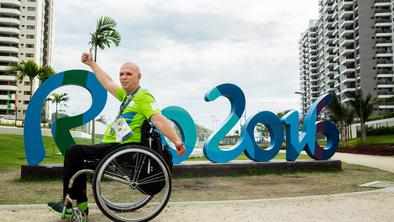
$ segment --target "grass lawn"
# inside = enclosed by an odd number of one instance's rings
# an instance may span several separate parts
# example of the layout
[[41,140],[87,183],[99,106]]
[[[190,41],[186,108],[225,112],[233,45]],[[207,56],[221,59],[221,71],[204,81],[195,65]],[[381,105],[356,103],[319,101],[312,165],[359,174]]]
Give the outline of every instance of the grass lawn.
[[[383,135],[379,136],[367,136],[366,143],[366,145],[394,145],[394,135]],[[346,143],[342,142],[340,143],[340,147],[352,147],[359,146],[361,143],[361,138],[357,138],[349,140]]]
[[[8,135],[0,134],[0,171],[12,168],[18,168],[19,166],[27,164],[27,162],[24,148],[23,135]],[[63,163],[63,157],[55,144],[53,138],[44,136],[43,139],[44,145],[46,149],[46,156],[43,163]],[[76,141],[77,143],[88,144],[90,143],[90,139],[85,139],[77,138]]]

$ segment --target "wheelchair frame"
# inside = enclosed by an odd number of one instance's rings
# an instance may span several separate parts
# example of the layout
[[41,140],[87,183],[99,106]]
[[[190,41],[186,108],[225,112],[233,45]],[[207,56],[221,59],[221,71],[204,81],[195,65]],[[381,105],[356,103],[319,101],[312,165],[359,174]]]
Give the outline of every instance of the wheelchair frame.
[[[93,174],[92,184],[93,188],[93,194],[97,205],[103,214],[113,221],[125,222],[131,221],[135,222],[148,221],[157,216],[165,207],[171,195],[171,173],[164,159],[153,150],[147,147],[133,144],[121,144],[102,158],[97,165],[95,170],[89,169],[84,169],[80,170],[73,175],[69,181],[68,188],[71,189],[76,178],[81,175],[86,174]],[[61,218],[64,219],[67,204],[71,203],[72,209],[71,222],[82,222],[83,217],[88,215],[86,215],[78,209],[76,200],[71,199],[69,194],[65,194],[64,205]],[[157,194],[153,195],[149,195],[139,188],[142,184],[162,182],[165,181],[165,187]],[[160,172],[140,180],[140,176],[141,170],[147,170],[149,173],[150,166],[154,164],[160,167]],[[131,157],[130,163],[126,162],[119,164],[117,158]],[[131,192],[118,196],[114,195],[115,192]],[[129,202],[129,198],[135,198],[139,198],[138,202]],[[148,169],[143,169],[145,161],[150,161],[147,163]],[[115,200],[108,200],[113,197]]]

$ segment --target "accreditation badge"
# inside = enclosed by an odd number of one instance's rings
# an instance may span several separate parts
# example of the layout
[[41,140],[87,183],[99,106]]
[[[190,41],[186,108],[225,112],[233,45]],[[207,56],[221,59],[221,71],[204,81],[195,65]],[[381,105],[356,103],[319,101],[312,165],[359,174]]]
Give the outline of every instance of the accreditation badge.
[[116,140],[117,142],[121,142],[125,140],[130,137],[133,133],[126,121],[121,115],[119,118],[115,119],[114,123],[113,121],[112,129],[115,131],[116,135]]

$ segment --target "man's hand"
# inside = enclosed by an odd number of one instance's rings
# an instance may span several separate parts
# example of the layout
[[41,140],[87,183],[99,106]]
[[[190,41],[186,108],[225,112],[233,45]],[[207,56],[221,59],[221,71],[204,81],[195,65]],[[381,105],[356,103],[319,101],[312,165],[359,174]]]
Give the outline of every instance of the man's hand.
[[186,151],[186,149],[183,143],[181,142],[176,144],[175,143],[176,148],[176,152],[179,157],[182,157]]
[[93,62],[93,57],[91,51],[90,52],[86,52],[82,53],[81,58],[81,62],[82,62],[87,65],[90,66]]

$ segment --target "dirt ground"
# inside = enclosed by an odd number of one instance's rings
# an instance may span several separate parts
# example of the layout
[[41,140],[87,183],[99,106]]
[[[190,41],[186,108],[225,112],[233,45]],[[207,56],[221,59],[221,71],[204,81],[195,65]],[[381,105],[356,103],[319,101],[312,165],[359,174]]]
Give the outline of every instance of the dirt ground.
[[[294,173],[273,174],[250,176],[224,177],[184,178],[177,178],[173,179],[171,202],[188,201],[207,201],[230,200],[261,199],[287,197],[294,197],[311,195],[331,194],[364,191],[372,189],[358,186],[358,185],[373,181],[394,181],[394,173],[387,172],[365,167],[345,164],[342,171],[332,172]],[[50,181],[39,181],[21,182],[19,179],[19,171],[15,170],[14,171],[4,172],[0,175],[0,204],[44,204],[50,201],[60,200],[62,191],[62,184],[60,180]],[[92,191],[88,188],[89,199],[93,202]]]

